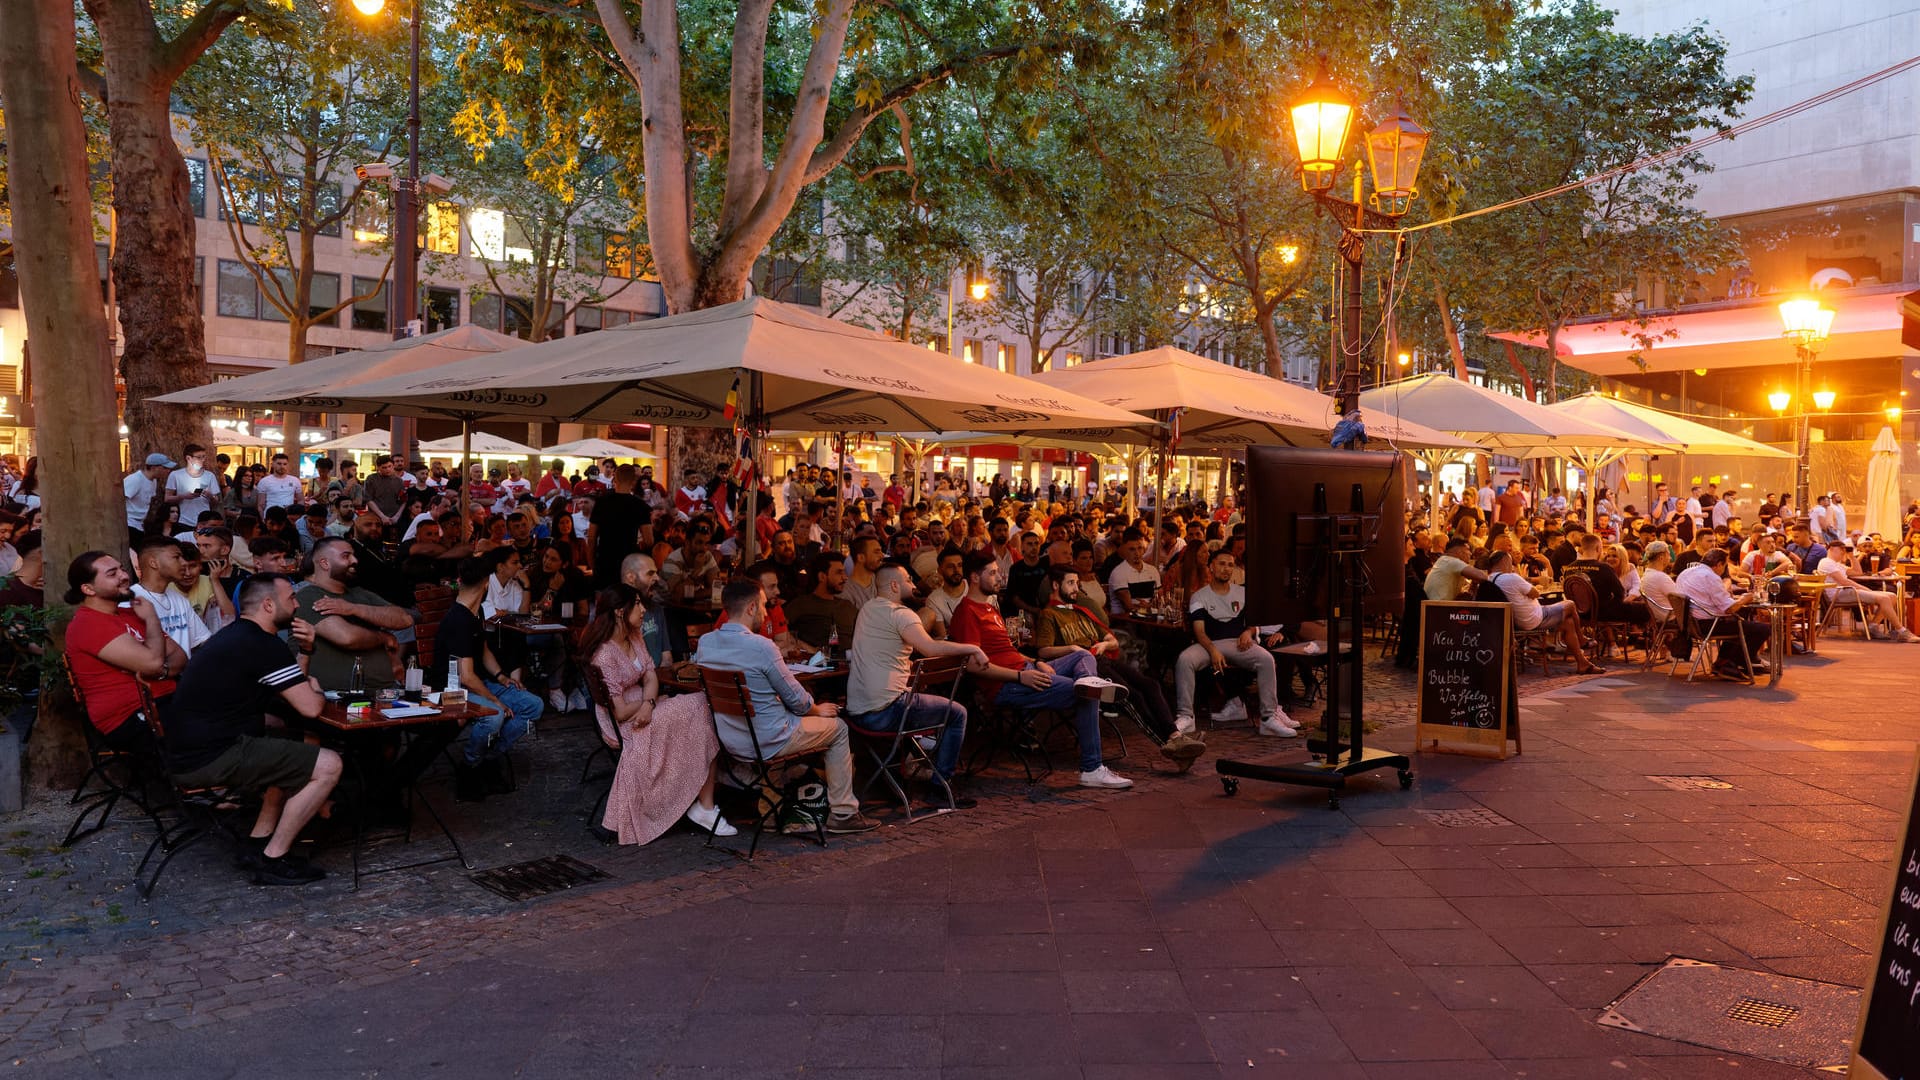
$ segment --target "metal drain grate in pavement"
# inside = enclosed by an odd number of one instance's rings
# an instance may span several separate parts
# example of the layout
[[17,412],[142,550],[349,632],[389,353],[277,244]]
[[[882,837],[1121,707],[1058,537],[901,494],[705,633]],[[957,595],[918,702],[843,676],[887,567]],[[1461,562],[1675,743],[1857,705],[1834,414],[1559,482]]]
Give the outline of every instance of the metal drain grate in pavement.
[[558,855],[488,870],[472,875],[472,881],[509,900],[522,901],[565,890],[586,883],[607,879],[609,875],[597,868],[565,855]]
[[1844,1068],[1851,1055],[1850,1045],[1860,1008],[1859,989],[1675,957],[1608,1007],[1596,1022],[1660,1038],[1826,1071]]
[[1451,828],[1501,827],[1512,826],[1513,822],[1490,810],[1482,808],[1464,808],[1460,809],[1424,809],[1417,812],[1435,826]]
[[1709,790],[1731,790],[1735,785],[1716,777],[1703,775],[1647,775],[1647,779],[1670,789],[1678,791]]
[[1791,1022],[1801,1011],[1799,1007],[1745,996],[1724,1014],[1729,1019],[1765,1027],[1780,1028]]

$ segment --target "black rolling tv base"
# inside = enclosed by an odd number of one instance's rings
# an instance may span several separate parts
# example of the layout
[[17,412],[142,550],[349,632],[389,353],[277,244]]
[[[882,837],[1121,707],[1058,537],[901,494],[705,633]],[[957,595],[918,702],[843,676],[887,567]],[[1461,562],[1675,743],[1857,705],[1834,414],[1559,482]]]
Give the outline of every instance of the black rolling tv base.
[[1411,761],[1404,755],[1373,749],[1343,749],[1330,760],[1325,758],[1329,743],[1311,740],[1307,745],[1321,760],[1271,766],[1224,759],[1215,762],[1225,795],[1237,795],[1240,778],[1323,788],[1329,791],[1328,809],[1337,811],[1348,777],[1380,769],[1390,768],[1397,771],[1402,790],[1410,789],[1414,779]]

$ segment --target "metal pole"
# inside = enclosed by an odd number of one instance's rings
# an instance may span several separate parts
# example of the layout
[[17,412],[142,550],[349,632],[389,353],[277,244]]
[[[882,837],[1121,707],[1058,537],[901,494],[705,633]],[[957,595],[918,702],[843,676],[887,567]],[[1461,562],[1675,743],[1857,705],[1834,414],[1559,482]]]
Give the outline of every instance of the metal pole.
[[1337,398],[1340,416],[1344,417],[1358,407],[1364,359],[1362,338],[1363,294],[1362,272],[1365,248],[1364,234],[1354,230],[1365,227],[1364,209],[1361,203],[1360,176],[1355,175],[1354,221],[1352,229],[1344,229],[1338,243],[1339,252],[1345,271],[1341,292],[1341,362]]
[[1797,428],[1796,515],[1805,518],[1810,512],[1810,415],[1808,408],[1810,403],[1813,350],[1807,343],[1799,343],[1796,348],[1798,369],[1797,374],[1796,404],[1799,411]]
[[763,409],[761,375],[759,371],[750,369],[747,374],[748,394],[746,431],[751,443],[754,467],[745,503],[748,525],[744,539],[745,557],[741,565],[743,570],[758,561],[757,538],[757,522],[762,452]]
[[[417,317],[418,288],[416,279],[417,237],[417,217],[416,198],[419,170],[421,26],[423,15],[420,0],[414,0],[410,21],[409,108],[407,127],[407,159],[405,177],[394,186],[395,244],[390,312],[392,334],[396,340],[412,336],[413,323]],[[400,463],[403,470],[409,469],[413,460],[418,427],[412,417],[393,417],[390,426],[390,451]]]

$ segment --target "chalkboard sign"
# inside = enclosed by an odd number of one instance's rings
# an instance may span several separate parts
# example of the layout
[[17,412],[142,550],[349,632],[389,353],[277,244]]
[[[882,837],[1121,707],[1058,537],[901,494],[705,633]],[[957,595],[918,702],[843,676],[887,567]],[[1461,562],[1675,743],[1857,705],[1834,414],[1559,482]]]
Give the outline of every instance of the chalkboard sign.
[[1505,603],[1427,601],[1421,607],[1416,734],[1420,749],[1446,749],[1445,744],[1462,744],[1506,758],[1508,738],[1514,738],[1518,752],[1518,734],[1513,715],[1512,607]]
[[1902,844],[1895,853],[1895,870],[1877,961],[1868,981],[1850,1076],[1889,1080],[1920,1080],[1920,763],[1916,764]]

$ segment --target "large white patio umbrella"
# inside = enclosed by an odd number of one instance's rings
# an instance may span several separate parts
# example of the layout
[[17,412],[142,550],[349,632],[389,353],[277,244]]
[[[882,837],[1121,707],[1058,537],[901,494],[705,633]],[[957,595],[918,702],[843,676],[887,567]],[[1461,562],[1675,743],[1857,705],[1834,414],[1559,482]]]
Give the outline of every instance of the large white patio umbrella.
[[[1792,458],[1794,453],[1684,418],[1594,391],[1548,406],[1552,410],[1585,421],[1603,424],[1680,454],[1729,455],[1777,459]],[[1606,464],[1632,451],[1622,450],[1600,464]]]
[[543,458],[577,458],[598,461],[610,458],[623,458],[657,460],[657,455],[603,438],[585,438],[542,448],[539,452]]
[[354,452],[384,452],[391,446],[391,437],[389,432],[377,430],[367,430],[361,432],[308,446],[307,451],[322,453],[339,451]]
[[[1592,472],[1630,452],[1664,450],[1666,444],[1631,434],[1604,423],[1572,415],[1444,374],[1432,373],[1401,380],[1361,393],[1361,405],[1439,429],[1487,448],[1519,456],[1560,456]],[[1427,463],[1436,476],[1439,466],[1456,455],[1434,455]]]
[[[1220,450],[1275,443],[1293,446],[1325,446],[1338,419],[1335,399],[1308,389],[1169,346],[1056,369],[1033,376],[1033,380],[1124,408],[1156,421],[1171,424],[1177,415],[1180,448]],[[1428,449],[1471,450],[1473,445],[1456,436],[1364,407],[1361,413],[1371,439],[1396,449]],[[1142,426],[1128,438],[1117,432],[1108,441],[1161,446],[1157,483],[1155,541],[1163,514],[1167,460],[1172,449],[1171,430]]]
[[[460,417],[507,415],[533,419],[639,421],[687,426],[726,427],[741,423],[747,430],[868,431],[981,429],[1011,431],[1128,423],[1139,419],[1122,410],[963,361],[764,297],[539,344],[506,356],[479,357],[434,371],[382,380],[355,388],[355,404],[376,412],[396,408]],[[753,519],[759,488],[749,486],[748,521]],[[748,529],[748,560],[754,556],[754,532]]]
[[737,411],[756,431],[1026,430],[1136,421],[1126,412],[762,297],[543,343],[507,356],[481,357],[430,371],[355,387],[354,403],[376,411],[401,408],[452,416],[501,415],[535,419],[635,421],[692,426],[732,426],[727,397],[735,394]]
[[1903,533],[1903,523],[1900,486],[1901,460],[1901,447],[1891,428],[1883,426],[1871,448],[1867,477],[1867,493],[1863,529],[1865,533],[1878,533],[1885,538],[1899,538]]
[[486,432],[468,432],[459,437],[450,437],[421,443],[420,448],[423,452],[439,454],[462,454],[467,461],[474,457],[489,458],[523,458],[537,456],[543,453],[540,449]]

